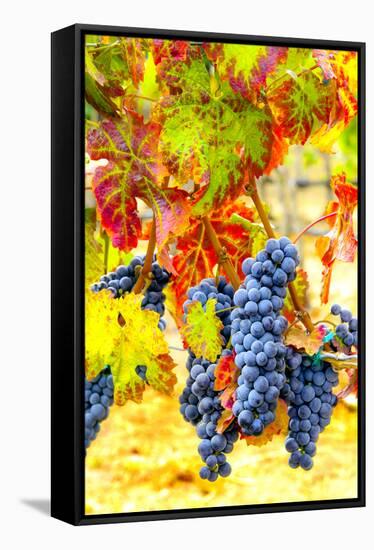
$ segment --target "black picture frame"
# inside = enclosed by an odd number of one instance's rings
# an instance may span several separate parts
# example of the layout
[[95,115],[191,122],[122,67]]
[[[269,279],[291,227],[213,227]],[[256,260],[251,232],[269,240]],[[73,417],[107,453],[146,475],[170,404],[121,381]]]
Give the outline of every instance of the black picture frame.
[[[365,506],[365,43],[308,39],[253,36],[244,35],[76,24],[52,33],[52,225],[52,388],[52,429],[51,516],[75,525],[79,525],[232,515],[355,507]],[[351,50],[358,52],[359,105],[358,120],[358,151],[359,155],[358,176],[359,190],[358,219],[359,249],[358,286],[359,350],[360,362],[358,386],[358,477],[357,498],[349,499],[222,507],[130,513],[124,514],[84,515],[84,453],[83,422],[84,307],[84,179],[84,38],[86,34],[98,34],[156,38],[196,40],[232,43],[309,47],[322,49]]]

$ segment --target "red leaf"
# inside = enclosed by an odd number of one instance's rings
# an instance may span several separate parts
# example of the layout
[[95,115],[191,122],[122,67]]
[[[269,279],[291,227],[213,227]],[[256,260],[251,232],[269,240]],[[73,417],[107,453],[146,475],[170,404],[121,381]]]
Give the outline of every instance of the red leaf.
[[[181,306],[185,300],[188,288],[199,283],[202,278],[213,276],[213,268],[218,262],[218,258],[210,242],[200,221],[191,217],[188,231],[178,238],[176,243],[177,251],[173,259],[173,265],[177,274],[172,284],[177,298],[177,311],[182,314]],[[235,268],[241,273],[241,262],[251,254],[251,240],[247,231],[241,226],[230,221],[231,213],[236,212],[250,221],[254,220],[254,211],[246,206],[241,200],[233,203],[229,201],[221,208],[213,212],[210,217],[211,222],[220,242],[232,259]]]
[[311,135],[317,121],[320,127],[323,123],[329,123],[331,113],[335,107],[336,103],[336,86],[334,82],[330,81],[323,84],[313,72],[307,72],[295,78],[288,77],[281,85],[276,86],[267,96],[277,124],[283,135],[289,139],[291,144],[304,144]]
[[[334,219],[334,225],[328,234],[317,239],[316,244],[316,249],[324,267],[322,274],[322,278],[321,303],[326,304],[328,301],[329,291],[333,266],[335,261],[338,260],[345,262],[353,262],[355,257],[357,246],[357,240],[354,234],[353,225],[353,213],[358,201],[357,188],[347,182],[345,173],[332,177],[331,186],[338,199],[338,204],[337,215]],[[336,209],[336,203],[332,206]]]
[[112,241],[113,246],[121,250],[128,251],[136,247],[141,234],[141,223],[138,216],[136,200],[131,194],[131,190],[126,186],[122,186],[120,180],[121,176],[113,162],[109,162],[107,166],[103,167],[97,167],[92,182],[92,186],[96,199],[98,216],[101,222],[103,229],[105,229]]
[[222,80],[228,81],[233,91],[240,94],[244,98],[254,103],[257,103],[262,89],[266,86],[267,77],[275,71],[280,64],[286,60],[288,48],[272,46],[268,47],[264,46],[252,46],[232,44],[224,44],[208,43],[203,45],[205,51],[208,57],[214,64]]
[[231,354],[222,356],[221,357],[218,362],[214,372],[215,376],[214,389],[216,391],[221,391],[225,389],[228,385],[237,380],[239,370],[234,361],[235,357],[235,353]]
[[[156,223],[156,235],[158,247],[163,248],[171,235],[176,236],[185,231],[187,227],[191,208],[187,199],[189,195],[184,191],[163,186],[164,178],[168,174],[158,149],[158,143],[161,126],[155,122],[144,123],[143,118],[135,113],[129,113],[121,121],[105,120],[101,122],[99,128],[89,130],[87,138],[87,150],[93,160],[108,159],[110,163],[110,186],[108,180],[106,185],[95,190],[96,198],[101,201],[100,208],[103,212],[104,206],[116,199],[110,211],[110,216],[105,217],[105,228],[112,237],[113,245],[128,250],[135,241],[130,239],[124,243],[122,239],[117,240],[116,235],[126,232],[124,227],[121,228],[121,222],[128,225],[134,222],[134,216],[128,218],[127,214],[136,210],[135,197],[139,197],[153,210]],[[138,224],[136,224],[133,232],[139,236]],[[99,176],[103,177],[103,169],[96,169],[100,171]]]
[[223,412],[217,423],[217,433],[224,433],[226,429],[230,426],[235,419],[236,418],[231,411],[231,410],[227,409],[223,411]]

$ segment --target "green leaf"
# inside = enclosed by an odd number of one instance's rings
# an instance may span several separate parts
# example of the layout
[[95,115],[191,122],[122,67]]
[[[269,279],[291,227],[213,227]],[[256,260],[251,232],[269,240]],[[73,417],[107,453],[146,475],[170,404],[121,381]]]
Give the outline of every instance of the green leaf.
[[192,302],[188,307],[186,319],[186,324],[182,327],[181,331],[187,345],[197,357],[202,357],[213,363],[221,353],[223,342],[223,338],[220,331],[224,328],[222,322],[216,314],[215,307],[217,301],[214,299],[208,299],[204,308],[200,302]]
[[209,71],[203,59],[193,61],[181,71],[180,67],[176,74],[181,93],[167,97],[162,103],[163,127],[161,134],[161,144],[164,154],[171,163],[177,163],[179,171],[186,174],[186,179],[191,178],[203,186],[195,196],[196,200],[193,209],[194,215],[203,215],[213,208],[217,208],[228,198],[234,199],[241,193],[247,177],[257,177],[262,174],[269,160],[273,138],[271,113],[267,106],[257,107],[235,94],[227,82],[219,82]]

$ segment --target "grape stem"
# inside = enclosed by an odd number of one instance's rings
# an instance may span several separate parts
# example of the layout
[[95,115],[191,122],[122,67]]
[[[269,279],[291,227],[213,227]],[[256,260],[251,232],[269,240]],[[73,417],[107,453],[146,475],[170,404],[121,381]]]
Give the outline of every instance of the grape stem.
[[202,222],[206,231],[208,237],[219,260],[231,283],[235,290],[239,288],[241,281],[230,259],[226,254],[220,243],[216,233],[208,217],[202,217]]
[[[304,310],[299,300],[294,284],[291,281],[288,285],[289,293],[292,301],[296,316],[300,320],[310,334],[314,329],[314,325],[308,312]],[[268,217],[258,193],[257,186],[255,183],[248,191],[248,192],[252,199],[265,230],[269,238],[277,238],[275,233],[271,225]]]
[[337,211],[330,213],[323,216],[315,220],[305,227],[296,237],[293,241],[295,245],[296,243],[303,235],[305,233],[311,228],[320,222],[332,217],[336,216],[338,213]]
[[149,239],[145,258],[143,266],[139,274],[139,276],[133,288],[133,293],[138,294],[142,291],[147,280],[151,279],[152,271],[152,267],[153,259],[156,243],[156,224],[154,218],[152,221],[150,235]]

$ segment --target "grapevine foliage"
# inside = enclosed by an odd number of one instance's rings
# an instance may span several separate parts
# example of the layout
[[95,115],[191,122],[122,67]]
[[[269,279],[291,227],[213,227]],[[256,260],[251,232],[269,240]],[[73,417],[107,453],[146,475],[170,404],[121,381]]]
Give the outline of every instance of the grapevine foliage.
[[[284,163],[291,145],[312,145],[330,155],[336,142],[357,115],[357,53],[351,52],[194,42],[179,40],[91,36],[86,44],[85,85],[87,107],[86,148],[88,163],[86,187],[90,195],[85,215],[86,274],[86,447],[93,441],[112,404],[123,405],[129,400],[140,403],[146,386],[171,396],[176,382],[174,364],[165,335],[165,302],[175,319],[188,352],[187,375],[180,401],[181,415],[194,426],[200,442],[197,449],[204,463],[199,476],[212,482],[232,472],[226,458],[239,438],[251,445],[263,445],[286,432],[286,407],[289,415],[287,446],[290,466],[311,469],[319,435],[328,424],[337,401],[357,389],[358,321],[335,304],[330,314],[341,317],[338,327],[331,319],[314,323],[306,311],[309,282],[306,271],[299,265],[298,251],[288,238],[275,239],[266,207],[259,202],[256,183]],[[358,195],[356,186],[348,182],[343,172],[331,177],[331,189],[337,198],[326,205],[328,229],[314,244],[322,265],[321,304],[327,304],[336,261],[351,262],[355,259],[357,244],[354,227]],[[336,396],[332,393],[340,370],[348,372],[349,382]],[[131,256],[144,240],[148,242],[146,256]],[[144,208],[152,214],[151,225],[144,222]]]

